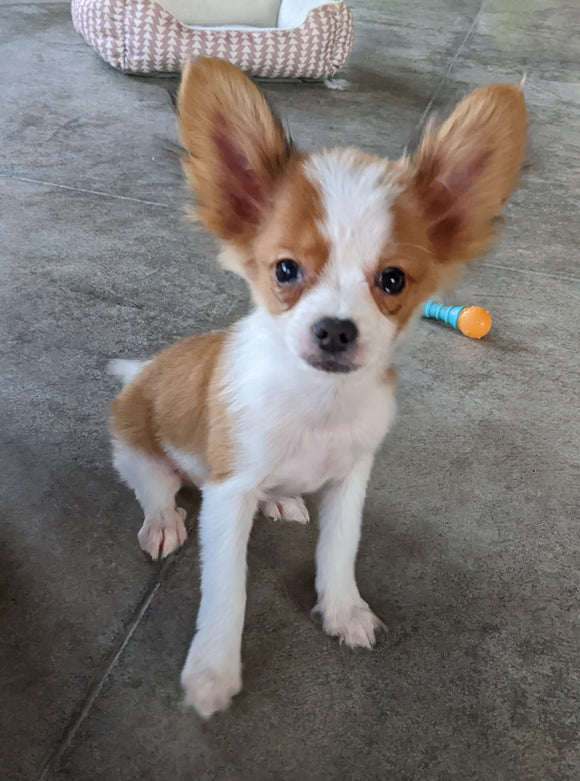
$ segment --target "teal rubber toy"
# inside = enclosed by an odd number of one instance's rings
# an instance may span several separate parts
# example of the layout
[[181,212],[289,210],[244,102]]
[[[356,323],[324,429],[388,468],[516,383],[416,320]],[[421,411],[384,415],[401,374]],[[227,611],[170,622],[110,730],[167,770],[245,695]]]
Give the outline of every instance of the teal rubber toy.
[[450,325],[468,337],[476,339],[480,339],[488,333],[492,325],[492,319],[488,311],[480,307],[450,306],[445,306],[433,301],[429,301],[424,304],[423,312],[425,317],[442,321]]

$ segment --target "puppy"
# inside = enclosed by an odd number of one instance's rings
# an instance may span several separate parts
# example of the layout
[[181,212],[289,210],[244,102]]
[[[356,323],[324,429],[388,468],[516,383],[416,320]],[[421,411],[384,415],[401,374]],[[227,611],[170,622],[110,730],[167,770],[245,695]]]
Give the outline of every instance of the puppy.
[[464,100],[440,128],[429,127],[416,154],[393,162],[349,148],[303,154],[295,150],[257,87],[238,69],[219,60],[202,60],[185,68],[178,103],[185,172],[197,199],[199,217],[221,246],[221,261],[248,281],[253,297],[254,310],[232,328],[186,339],[146,362],[115,361],[112,369],[127,382],[112,408],[111,427],[115,467],[141,503],[146,518],[139,533],[139,544],[153,559],[168,556],[186,541],[185,514],[174,502],[184,478],[199,486],[203,494],[199,526],[202,567],[201,598],[196,631],[181,677],[186,699],[204,718],[225,707],[241,688],[241,643],[246,597],[246,547],[257,508],[272,518],[308,522],[303,494],[319,495],[320,534],[316,554],[317,607],[325,631],[349,646],[371,648],[380,622],[360,595],[355,580],[355,564],[366,488],[375,454],[395,413],[393,350],[413,314],[455,268],[483,252],[493,236],[495,221],[519,179],[526,144],[527,120],[524,96],[519,88],[500,84],[479,90]]

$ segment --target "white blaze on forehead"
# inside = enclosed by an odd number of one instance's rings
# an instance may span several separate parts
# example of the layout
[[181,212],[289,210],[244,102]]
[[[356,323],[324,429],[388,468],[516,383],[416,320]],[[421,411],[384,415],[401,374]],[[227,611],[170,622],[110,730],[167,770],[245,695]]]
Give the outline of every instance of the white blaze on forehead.
[[396,174],[389,172],[387,161],[370,158],[353,149],[318,152],[306,161],[304,170],[320,195],[323,208],[318,227],[329,245],[329,257],[319,277],[289,312],[286,327],[286,337],[291,349],[302,357],[311,355],[318,350],[312,327],[322,316],[352,320],[358,333],[355,345],[350,350],[351,359],[359,367],[374,366],[381,372],[388,364],[397,326],[382,313],[373,300],[371,276],[377,267],[379,258],[392,236],[394,219],[392,206],[402,190]]
[[390,235],[393,220],[391,207],[401,188],[396,180],[387,176],[387,161],[367,159],[354,149],[336,149],[314,154],[305,165],[306,173],[321,193],[325,216],[319,227],[331,246],[328,272],[339,271],[342,275],[349,270],[356,273],[348,274],[350,278],[363,276],[366,270],[374,268],[378,257]]

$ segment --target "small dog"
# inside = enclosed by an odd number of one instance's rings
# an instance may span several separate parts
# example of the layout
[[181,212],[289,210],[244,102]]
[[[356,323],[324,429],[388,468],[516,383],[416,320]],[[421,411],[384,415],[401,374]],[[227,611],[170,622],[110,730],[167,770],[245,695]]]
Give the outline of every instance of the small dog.
[[301,495],[319,493],[320,532],[316,555],[317,607],[325,631],[350,646],[371,647],[380,622],[360,596],[354,577],[365,492],[375,454],[395,414],[393,351],[418,305],[434,293],[453,269],[483,252],[492,238],[496,219],[519,179],[526,146],[527,116],[523,92],[515,86],[496,85],[478,90],[463,101],[441,127],[429,126],[415,155],[393,162],[349,148],[303,154],[295,150],[257,87],[238,68],[218,60],[202,60],[185,68],[178,100],[185,173],[197,197],[199,217],[221,244],[221,262],[248,281],[256,308],[232,328],[183,340],[147,362],[115,361],[111,369],[127,383],[113,404],[111,424],[115,468],[137,496],[145,515],[138,543],[153,559],[168,556],[186,541],[185,512],[175,505],[175,496],[186,477],[201,489],[200,535],[202,567],[201,598],[196,631],[181,677],[186,699],[204,718],[225,707],[241,688],[241,643],[246,597],[246,547],[257,508],[271,518],[305,523],[310,519]]

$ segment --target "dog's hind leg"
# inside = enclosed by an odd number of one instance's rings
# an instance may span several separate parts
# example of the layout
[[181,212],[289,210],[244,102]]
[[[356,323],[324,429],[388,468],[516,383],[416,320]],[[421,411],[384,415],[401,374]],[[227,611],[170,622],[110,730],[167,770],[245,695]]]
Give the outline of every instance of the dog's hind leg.
[[176,507],[175,496],[182,484],[181,478],[171,467],[169,463],[149,455],[129,445],[116,437],[113,441],[113,464],[124,482],[133,490],[145,513],[145,519],[138,534],[138,538],[141,549],[150,555],[152,559],[164,558],[179,548],[187,538],[185,523],[186,511]]
[[310,519],[308,510],[302,498],[298,497],[279,497],[264,500],[259,503],[259,509],[265,517],[275,521],[282,521],[296,522],[304,524],[308,523]]

